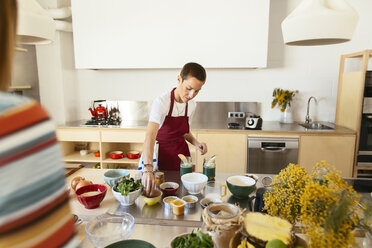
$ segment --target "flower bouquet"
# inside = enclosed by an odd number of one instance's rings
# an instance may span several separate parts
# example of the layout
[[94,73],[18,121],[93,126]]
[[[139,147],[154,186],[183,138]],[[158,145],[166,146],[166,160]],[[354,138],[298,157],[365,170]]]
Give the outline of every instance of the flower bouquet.
[[291,106],[291,102],[296,93],[298,93],[297,89],[296,91],[294,91],[284,90],[279,88],[275,88],[272,95],[273,97],[272,103],[271,107],[274,108],[277,104],[280,108],[281,112],[284,112],[287,108]]

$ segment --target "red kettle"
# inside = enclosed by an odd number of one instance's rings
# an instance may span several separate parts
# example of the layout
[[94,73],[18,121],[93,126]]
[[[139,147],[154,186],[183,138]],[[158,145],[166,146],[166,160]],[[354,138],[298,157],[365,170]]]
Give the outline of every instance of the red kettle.
[[94,109],[90,108],[89,109],[93,117],[97,119],[103,119],[107,118],[108,114],[107,108],[103,106],[101,105],[103,104],[99,104],[98,107],[95,107],[96,102],[97,103],[101,103],[106,101],[104,100],[97,100],[93,102],[93,108]]

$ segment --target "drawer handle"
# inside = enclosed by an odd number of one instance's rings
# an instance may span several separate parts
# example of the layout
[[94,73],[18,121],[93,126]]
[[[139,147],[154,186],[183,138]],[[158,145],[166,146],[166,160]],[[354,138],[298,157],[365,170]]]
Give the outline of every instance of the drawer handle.
[[286,150],[286,148],[284,147],[268,147],[270,146],[261,148],[262,151],[267,152],[282,152]]

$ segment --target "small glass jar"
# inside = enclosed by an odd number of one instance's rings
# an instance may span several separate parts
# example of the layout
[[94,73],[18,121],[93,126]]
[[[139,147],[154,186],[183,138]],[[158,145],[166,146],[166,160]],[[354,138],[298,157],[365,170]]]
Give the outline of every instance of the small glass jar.
[[164,172],[155,172],[155,182],[157,188],[158,186],[158,189],[163,182],[164,184]]
[[214,181],[215,179],[215,173],[216,167],[215,160],[212,158],[204,158],[203,165],[203,174],[207,176],[208,177],[208,181]]

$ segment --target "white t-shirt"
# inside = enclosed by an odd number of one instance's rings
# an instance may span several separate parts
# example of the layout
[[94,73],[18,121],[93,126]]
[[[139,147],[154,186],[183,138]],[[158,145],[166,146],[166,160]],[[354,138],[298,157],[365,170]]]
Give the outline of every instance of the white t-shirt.
[[[171,96],[171,91],[168,91],[157,97],[153,102],[152,107],[149,118],[149,122],[154,122],[159,124],[159,129],[160,129],[164,122],[165,118],[168,114],[170,108]],[[175,101],[174,102],[173,110],[171,115],[175,117],[180,116],[184,116],[185,114],[186,103],[179,103]],[[191,124],[192,118],[196,108],[196,102],[192,100],[191,99],[188,103],[188,111],[187,115],[189,116],[189,124]]]

